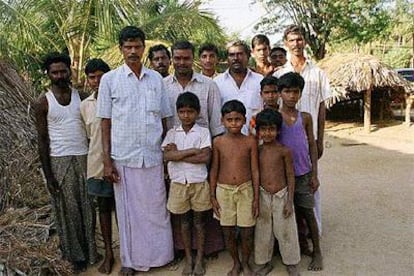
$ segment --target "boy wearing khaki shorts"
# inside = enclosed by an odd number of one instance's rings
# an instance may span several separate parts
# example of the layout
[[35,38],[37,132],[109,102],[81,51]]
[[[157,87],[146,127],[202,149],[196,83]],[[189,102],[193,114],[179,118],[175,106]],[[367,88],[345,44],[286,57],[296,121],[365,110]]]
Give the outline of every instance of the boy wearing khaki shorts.
[[[240,101],[232,100],[225,103],[222,108],[222,122],[227,131],[225,134],[214,139],[212,161],[210,173],[210,178],[211,200],[215,216],[219,218],[225,238],[226,246],[233,260],[233,266],[227,275],[239,275],[243,270],[243,275],[254,275],[248,263],[252,250],[254,231],[254,227],[259,211],[259,182],[258,153],[256,139],[252,136],[246,136],[241,133],[241,130],[246,121],[246,109]],[[242,254],[242,259],[240,263],[236,234],[236,225],[240,230]]]
[[[179,222],[184,248],[186,259],[186,263],[181,275],[205,275],[205,269],[203,261],[205,236],[205,223],[207,211],[211,209],[209,185],[207,181],[207,164],[209,163],[211,151],[211,139],[209,129],[199,126],[196,121],[200,111],[200,105],[198,97],[194,94],[190,92],[186,92],[179,95],[176,102],[176,107],[178,116],[182,125],[176,126],[169,130],[162,144],[164,155],[164,160],[168,162],[168,171],[171,182],[167,207],[170,212],[177,215]],[[192,254],[191,250],[192,232],[191,225],[195,226],[197,245],[197,255],[193,266]],[[194,210],[192,217],[190,210]]]

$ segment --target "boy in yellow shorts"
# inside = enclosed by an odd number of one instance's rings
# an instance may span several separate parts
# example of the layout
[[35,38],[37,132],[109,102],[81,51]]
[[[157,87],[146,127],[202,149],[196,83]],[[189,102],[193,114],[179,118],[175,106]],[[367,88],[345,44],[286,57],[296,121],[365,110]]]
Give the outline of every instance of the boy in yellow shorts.
[[[200,111],[200,103],[198,97],[194,94],[190,92],[186,92],[179,95],[176,102],[177,113],[181,124],[169,130],[162,144],[164,155],[164,160],[168,162],[168,171],[171,182],[167,207],[170,212],[177,215],[179,222],[184,248],[186,259],[186,263],[181,275],[205,275],[205,269],[203,261],[205,237],[205,224],[207,211],[211,209],[209,186],[207,179],[208,172],[207,165],[209,163],[211,151],[211,139],[209,129],[202,127],[195,123]],[[197,255],[193,266],[191,247],[191,225],[195,226],[197,238]],[[193,215],[191,218],[191,210],[193,210]]]
[[[259,178],[257,140],[252,136],[246,136],[241,133],[241,130],[246,121],[246,109],[240,101],[232,100],[225,103],[222,108],[222,122],[227,131],[224,135],[215,138],[213,145],[213,154],[210,175],[211,203],[212,203],[215,216],[219,218],[225,238],[226,246],[233,260],[233,268],[227,275],[239,275],[243,270],[243,275],[254,275],[248,263],[252,250],[254,231],[254,227],[259,211]],[[236,226],[240,229],[242,253],[242,261],[239,259],[236,235]]]

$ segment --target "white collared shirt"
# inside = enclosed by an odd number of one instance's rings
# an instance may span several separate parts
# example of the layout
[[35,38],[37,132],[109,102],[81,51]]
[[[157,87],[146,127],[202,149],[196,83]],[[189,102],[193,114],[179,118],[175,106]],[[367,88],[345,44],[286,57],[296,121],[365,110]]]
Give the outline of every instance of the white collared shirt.
[[97,102],[97,117],[111,119],[111,157],[121,165],[135,168],[152,167],[162,164],[161,138],[163,130],[161,118],[172,116],[171,106],[165,90],[161,75],[154,71],[144,67],[142,67],[139,79],[125,63],[116,69],[104,74],[100,82],[99,91]]
[[[300,75],[305,79],[305,85],[303,90],[302,95],[297,105],[298,110],[303,112],[307,112],[311,114],[313,122],[313,128],[315,139],[317,139],[318,121],[319,108],[321,103],[331,97],[331,93],[329,81],[325,73],[311,61],[307,59],[304,67]],[[291,63],[289,61],[273,74],[275,77],[280,78],[284,74],[295,71]]]
[[[211,147],[211,138],[209,130],[196,124],[186,133],[180,125],[169,130],[161,146],[164,147],[168,144],[172,143],[176,144],[178,150],[183,150],[193,148],[201,149]],[[206,164],[195,164],[178,161],[168,161],[168,173],[171,181],[183,184],[204,182],[207,178],[207,168]]]
[[169,129],[180,124],[176,110],[176,101],[179,95],[185,92],[191,92],[198,96],[200,103],[200,114],[196,121],[200,126],[208,128],[210,131],[212,136],[215,136],[224,132],[224,128],[221,123],[221,99],[219,90],[215,82],[207,77],[195,72],[193,72],[192,78],[185,88],[183,88],[174,75],[170,75],[164,78],[164,82],[166,89],[174,115],[173,117],[167,119],[167,127]]
[[262,109],[262,100],[260,94],[260,83],[263,78],[262,75],[254,72],[247,68],[247,73],[245,78],[239,88],[236,83],[232,76],[229,74],[229,70],[227,70],[223,73],[217,76],[214,80],[219,88],[222,100],[222,104],[230,100],[237,100],[241,101],[244,105],[246,109],[246,124],[243,126],[242,133],[246,135],[248,134],[248,128],[251,117]]

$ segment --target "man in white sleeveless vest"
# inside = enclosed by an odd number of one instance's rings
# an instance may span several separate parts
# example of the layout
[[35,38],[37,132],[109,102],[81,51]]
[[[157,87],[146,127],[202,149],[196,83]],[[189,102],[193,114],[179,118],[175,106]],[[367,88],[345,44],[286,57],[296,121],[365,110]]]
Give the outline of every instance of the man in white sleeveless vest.
[[82,123],[80,109],[81,97],[78,91],[70,87],[70,67],[71,61],[68,55],[56,53],[52,53],[46,56],[43,66],[51,82],[50,89],[39,97],[35,105],[36,126],[38,133],[38,143],[40,159],[49,191],[51,195],[56,217],[56,224],[60,240],[60,246],[63,258],[71,262],[75,272],[85,271],[88,263],[94,264],[97,260],[97,255],[94,235],[95,227],[95,219],[86,184],[86,167],[88,149],[86,133]]

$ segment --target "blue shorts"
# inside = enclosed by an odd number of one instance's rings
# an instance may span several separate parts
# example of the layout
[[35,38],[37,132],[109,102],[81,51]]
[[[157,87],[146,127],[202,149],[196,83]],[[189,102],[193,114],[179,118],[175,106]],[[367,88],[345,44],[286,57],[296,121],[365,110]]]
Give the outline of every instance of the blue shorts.
[[95,196],[102,197],[114,197],[114,192],[113,185],[112,183],[102,179],[93,178],[89,178],[87,181],[88,190],[88,194]]

